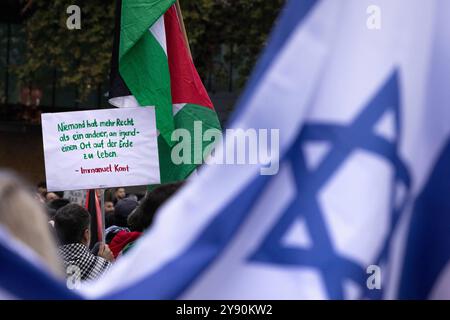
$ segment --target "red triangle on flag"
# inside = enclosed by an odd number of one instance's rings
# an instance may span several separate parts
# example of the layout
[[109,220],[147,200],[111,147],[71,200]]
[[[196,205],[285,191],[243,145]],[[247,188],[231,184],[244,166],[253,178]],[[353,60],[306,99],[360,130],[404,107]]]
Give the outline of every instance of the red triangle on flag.
[[178,104],[187,103],[207,107],[214,110],[213,105],[195,67],[192,59],[189,54],[179,22],[175,6],[173,6],[164,14],[164,19],[166,35],[167,51],[170,73],[171,83],[172,104]]

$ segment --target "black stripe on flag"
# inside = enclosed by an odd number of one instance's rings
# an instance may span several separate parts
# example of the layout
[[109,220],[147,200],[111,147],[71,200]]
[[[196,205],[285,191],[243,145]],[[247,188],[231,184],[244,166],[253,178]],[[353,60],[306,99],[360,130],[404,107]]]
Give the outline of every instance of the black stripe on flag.
[[110,78],[110,82],[109,99],[126,96],[130,96],[131,93],[124,81],[120,75],[119,70],[119,54],[120,38],[121,18],[121,14],[122,0],[116,0],[115,17],[115,24],[114,39],[112,57],[111,63]]

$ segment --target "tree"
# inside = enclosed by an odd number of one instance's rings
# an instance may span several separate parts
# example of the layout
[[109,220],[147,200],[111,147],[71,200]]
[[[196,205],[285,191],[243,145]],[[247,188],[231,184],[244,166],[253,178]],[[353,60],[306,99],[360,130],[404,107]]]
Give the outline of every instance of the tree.
[[285,0],[194,0],[182,0],[181,2],[187,30],[195,61],[200,74],[205,78],[211,72],[216,73],[219,77],[228,72],[229,68],[220,64],[219,57],[223,56],[222,64],[228,65],[231,63],[233,68],[239,70],[239,87],[245,82],[257,59],[261,50],[264,46],[274,23]]
[[[108,80],[112,48],[114,25],[114,0],[33,0],[33,14],[25,21],[24,28],[26,43],[24,63],[14,69],[23,83],[41,83],[49,80],[49,70],[57,71],[57,84],[61,86],[74,86],[78,88],[79,99],[83,99],[91,91]],[[229,77],[230,63],[233,70],[238,70],[242,84],[250,72],[280,10],[284,0],[180,0],[182,7],[193,56],[200,74],[206,80],[212,75],[219,80]],[[81,9],[81,30],[69,30],[66,25],[66,21],[69,16],[65,11],[69,5],[78,5]]]
[[[57,84],[61,86],[73,86],[77,88],[79,99],[85,98],[90,91],[105,82],[109,73],[114,27],[114,1],[97,0],[81,1],[54,0],[50,1],[42,0],[34,0],[34,13],[25,22],[24,28],[26,44],[24,63],[15,69],[22,82],[31,84],[49,80],[48,74],[53,70],[57,71]],[[68,30],[66,23],[69,15],[66,11],[68,6],[76,4],[81,8],[81,30]]]

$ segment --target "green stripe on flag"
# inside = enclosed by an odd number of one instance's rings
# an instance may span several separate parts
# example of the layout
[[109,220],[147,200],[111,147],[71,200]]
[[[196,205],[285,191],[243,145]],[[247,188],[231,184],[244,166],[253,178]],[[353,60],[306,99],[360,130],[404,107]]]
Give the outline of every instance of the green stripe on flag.
[[[203,142],[197,147],[194,142],[194,121],[202,121],[202,137],[206,130],[213,128],[220,130],[220,125],[216,112],[208,108],[191,104],[187,104],[175,116],[175,127],[185,129],[190,132],[191,138],[191,158],[194,162],[195,157],[195,153],[197,150],[197,155],[202,155],[205,149],[211,142]],[[171,156],[172,148],[160,137],[158,140],[161,180],[161,184],[165,184],[180,181],[185,179],[199,166],[196,164],[185,164],[177,165],[172,162]]]
[[175,0],[122,0],[121,17],[121,35],[119,53],[119,60],[139,41],[144,34],[148,32],[151,27],[175,2]]
[[174,124],[172,112],[172,103],[170,81],[170,74],[167,56],[157,39],[153,36],[149,30],[155,23],[168,9],[176,1],[172,0],[135,0],[131,1],[123,1],[122,5],[121,26],[119,57],[119,71],[127,86],[133,95],[141,106],[156,106],[156,111],[157,127],[163,137],[167,143],[171,144],[170,136],[174,128]]

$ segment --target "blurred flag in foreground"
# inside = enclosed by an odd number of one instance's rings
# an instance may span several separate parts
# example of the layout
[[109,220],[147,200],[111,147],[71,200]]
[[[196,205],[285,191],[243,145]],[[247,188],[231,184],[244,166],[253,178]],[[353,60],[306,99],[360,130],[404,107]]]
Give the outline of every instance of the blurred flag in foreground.
[[243,97],[231,128],[252,129],[280,129],[280,172],[274,176],[261,176],[258,165],[213,165],[205,168],[160,212],[155,226],[128,255],[121,260],[108,275],[84,291],[91,297],[143,299],[295,299],[426,298],[450,297],[450,184],[450,1],[391,0],[293,1],[288,3],[269,45],[252,78]]
[[60,283],[55,277],[45,270],[44,263],[37,254],[21,242],[14,240],[14,236],[2,227],[0,227],[0,300],[23,299],[38,300],[43,299],[47,300],[80,299],[80,297],[66,287],[65,283]]
[[372,298],[450,298],[450,108],[450,2],[443,0],[342,0],[290,0],[241,100],[231,128],[252,129],[280,129],[280,169],[278,175],[262,177],[259,165],[213,165],[206,167],[169,203],[159,212],[154,227],[104,277],[82,290],[86,297],[116,299],[349,299]]

